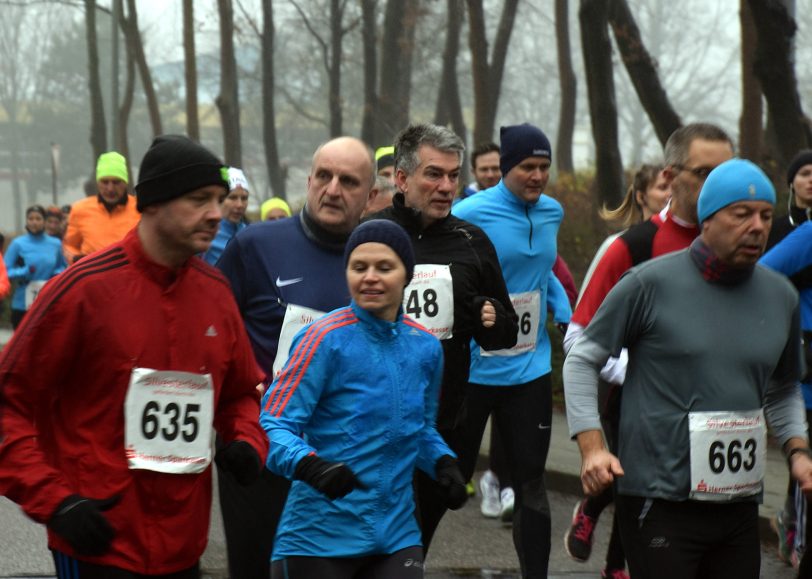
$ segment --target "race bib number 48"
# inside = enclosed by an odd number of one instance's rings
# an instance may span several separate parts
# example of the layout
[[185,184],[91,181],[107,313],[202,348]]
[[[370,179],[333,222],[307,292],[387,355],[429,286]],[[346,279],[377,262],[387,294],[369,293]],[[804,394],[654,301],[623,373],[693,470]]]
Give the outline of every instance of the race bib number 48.
[[764,418],[762,410],[741,412],[693,412],[689,414],[690,453],[691,459],[691,499],[721,501],[758,494],[762,489],[766,455],[766,431]]
[[205,470],[211,462],[211,445],[214,391],[210,373],[203,375],[185,372],[152,370],[144,368],[135,368],[132,373],[125,403],[125,448],[129,469],[144,469],[173,474],[198,473]]
[[440,340],[447,339],[453,337],[454,309],[453,284],[449,265],[427,264],[419,264],[415,266],[412,281],[405,289],[403,304],[404,313],[422,325]]

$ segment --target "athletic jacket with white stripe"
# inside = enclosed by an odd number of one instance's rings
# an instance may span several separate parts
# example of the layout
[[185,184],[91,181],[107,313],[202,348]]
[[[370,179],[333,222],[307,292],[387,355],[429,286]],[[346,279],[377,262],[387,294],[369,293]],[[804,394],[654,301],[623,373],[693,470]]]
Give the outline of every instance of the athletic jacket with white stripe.
[[415,516],[412,483],[415,466],[433,477],[436,460],[446,454],[455,456],[437,432],[435,423],[442,370],[442,351],[439,341],[420,325],[400,313],[395,323],[378,319],[352,302],[349,307],[339,308],[302,329],[295,338],[287,364],[264,397],[260,419],[272,445],[266,466],[274,472],[292,480],[297,463],[311,452],[328,461],[342,462],[352,469],[366,488],[356,489],[343,498],[333,501],[301,480],[293,482],[275,540],[273,560],[294,556],[344,557],[391,553],[422,542]]

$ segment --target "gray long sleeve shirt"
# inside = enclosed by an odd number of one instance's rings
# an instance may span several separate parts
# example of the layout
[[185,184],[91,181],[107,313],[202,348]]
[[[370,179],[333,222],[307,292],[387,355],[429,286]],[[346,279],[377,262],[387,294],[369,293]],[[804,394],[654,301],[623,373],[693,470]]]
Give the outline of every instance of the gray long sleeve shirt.
[[564,364],[564,382],[570,435],[600,428],[597,401],[598,372],[610,355],[616,356],[624,346],[629,349],[629,364],[623,390],[620,429],[619,458],[626,474],[617,482],[620,494],[680,500],[689,497],[691,470],[688,418],[690,412],[727,411],[751,411],[763,409],[767,421],[781,444],[791,437],[806,438],[804,407],[798,384],[803,369],[797,292],[785,278],[758,265],[749,280],[733,286],[705,282],[687,249],[650,261],[630,270],[609,294],[581,338],[572,347]]

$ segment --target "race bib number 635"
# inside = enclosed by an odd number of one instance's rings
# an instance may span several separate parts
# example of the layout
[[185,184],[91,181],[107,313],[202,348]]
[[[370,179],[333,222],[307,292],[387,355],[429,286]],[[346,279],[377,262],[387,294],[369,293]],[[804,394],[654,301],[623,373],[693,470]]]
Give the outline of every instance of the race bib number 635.
[[213,387],[211,375],[172,371],[160,371],[137,367],[132,373],[125,403],[125,451],[129,468],[177,474],[203,472],[211,462],[211,444],[213,413]]

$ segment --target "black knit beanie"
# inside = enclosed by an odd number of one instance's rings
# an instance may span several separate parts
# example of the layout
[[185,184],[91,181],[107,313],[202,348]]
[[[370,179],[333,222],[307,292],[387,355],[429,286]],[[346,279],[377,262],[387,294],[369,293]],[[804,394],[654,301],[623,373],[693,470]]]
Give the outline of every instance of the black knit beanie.
[[219,185],[227,190],[228,178],[227,168],[216,156],[203,146],[182,135],[163,135],[155,138],[145,155],[140,166],[138,183],[135,188],[137,197],[137,208],[140,212],[147,206],[172,200],[198,188],[210,185]]
[[535,156],[543,157],[552,160],[550,140],[540,129],[528,123],[518,125],[500,127],[500,168],[503,178],[515,166],[527,158]]
[[812,150],[806,149],[808,150],[802,150],[798,153],[796,155],[790,163],[787,170],[787,184],[791,186],[797,173],[802,167],[808,164],[812,164]]
[[395,222],[383,219],[374,219],[363,223],[354,229],[346,244],[344,254],[344,262],[345,268],[353,250],[361,244],[371,242],[381,243],[391,248],[399,257],[406,269],[406,284],[411,283],[415,263],[415,259],[411,241],[404,229]]

